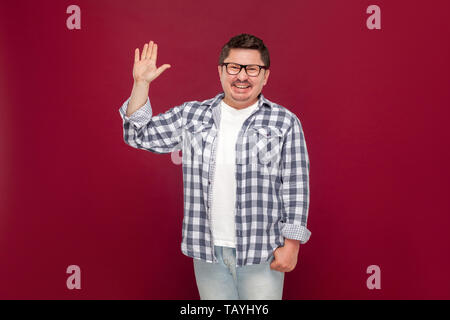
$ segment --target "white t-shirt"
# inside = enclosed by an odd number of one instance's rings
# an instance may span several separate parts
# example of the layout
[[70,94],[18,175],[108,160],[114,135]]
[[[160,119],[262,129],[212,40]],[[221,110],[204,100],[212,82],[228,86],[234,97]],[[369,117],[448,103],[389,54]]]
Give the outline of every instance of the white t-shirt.
[[221,109],[221,116],[216,153],[216,164],[212,187],[212,195],[211,222],[213,235],[214,245],[221,246],[232,247],[236,247],[235,230],[235,214],[236,186],[235,167],[236,155],[235,146],[239,132],[244,122],[257,107],[258,102],[244,109],[238,110],[226,104],[222,100],[220,105]]

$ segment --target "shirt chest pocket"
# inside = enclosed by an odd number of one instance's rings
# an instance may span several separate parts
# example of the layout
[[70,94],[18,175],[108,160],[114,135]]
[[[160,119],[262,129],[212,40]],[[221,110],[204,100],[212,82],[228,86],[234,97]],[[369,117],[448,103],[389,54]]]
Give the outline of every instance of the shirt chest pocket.
[[206,123],[190,123],[184,128],[183,133],[183,162],[192,161],[202,161],[205,147],[205,143],[208,141],[208,137],[210,136],[212,124]]
[[238,163],[245,164],[257,164],[267,166],[278,166],[281,155],[281,150],[283,139],[283,134],[281,129],[271,126],[254,126],[248,129],[247,133],[244,137],[244,142],[241,148],[240,156],[238,154]]

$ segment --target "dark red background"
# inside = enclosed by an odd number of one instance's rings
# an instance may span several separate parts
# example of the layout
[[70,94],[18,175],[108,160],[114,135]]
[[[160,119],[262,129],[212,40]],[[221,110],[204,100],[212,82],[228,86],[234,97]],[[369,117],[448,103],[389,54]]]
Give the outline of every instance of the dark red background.
[[[311,163],[311,199],[308,226],[313,233],[308,244],[301,246],[298,267],[286,276],[284,299],[450,299],[449,106],[449,1],[203,1],[77,1],[11,1],[0,4],[0,175],[0,299],[198,299],[191,259],[180,252],[183,205],[181,166],[171,162],[170,154],[160,155],[131,148],[124,143],[119,108],[131,93],[134,49],[153,39],[159,46],[158,64],[169,63],[173,66],[151,85],[150,95],[155,115],[185,101],[211,98],[221,90],[216,67],[221,46],[233,35],[247,31],[261,37],[269,48],[272,61],[271,76],[262,94],[296,113],[303,125]],[[366,8],[373,3],[381,7],[381,30],[366,29]],[[66,267],[73,264],[81,266],[81,290],[66,289]],[[67,7],[73,3],[81,7],[81,30],[66,29]],[[368,290],[366,268],[373,264],[381,267],[381,290]]]

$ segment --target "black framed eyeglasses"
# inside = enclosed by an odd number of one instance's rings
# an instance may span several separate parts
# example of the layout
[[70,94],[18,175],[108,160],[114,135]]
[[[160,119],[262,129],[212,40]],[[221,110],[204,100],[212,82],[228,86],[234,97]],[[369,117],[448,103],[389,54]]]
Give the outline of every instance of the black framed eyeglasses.
[[236,75],[240,73],[242,69],[243,68],[244,68],[248,76],[253,77],[257,77],[260,73],[261,69],[267,69],[267,67],[253,64],[249,65],[243,65],[235,63],[222,63],[221,66],[225,66],[226,68],[227,73],[231,75]]

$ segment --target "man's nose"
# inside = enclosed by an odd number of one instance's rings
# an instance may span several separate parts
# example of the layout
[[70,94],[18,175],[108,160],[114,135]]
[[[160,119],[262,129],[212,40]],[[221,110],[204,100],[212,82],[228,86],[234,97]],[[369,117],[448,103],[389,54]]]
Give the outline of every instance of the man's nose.
[[245,80],[249,77],[248,76],[246,72],[245,68],[242,68],[237,76],[237,78],[241,81]]

